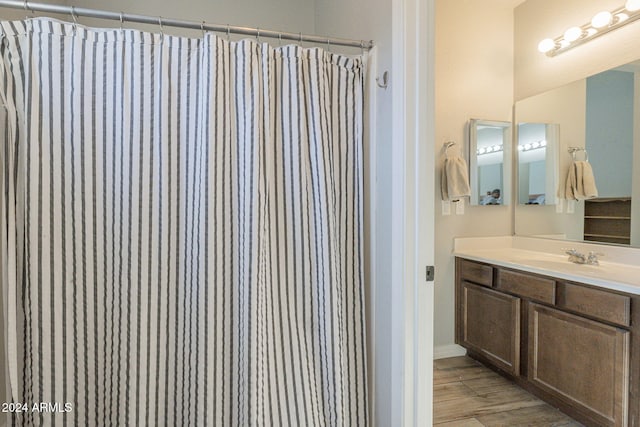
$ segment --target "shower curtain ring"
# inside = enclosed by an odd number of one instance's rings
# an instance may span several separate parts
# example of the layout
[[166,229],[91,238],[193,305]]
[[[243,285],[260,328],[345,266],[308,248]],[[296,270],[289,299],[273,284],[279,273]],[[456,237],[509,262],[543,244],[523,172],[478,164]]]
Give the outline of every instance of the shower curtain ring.
[[279,40],[279,47],[283,46],[282,45],[282,33],[280,33],[278,34]]
[[73,5],[71,8],[71,12],[70,12],[74,22],[73,27],[73,31],[75,35],[77,28],[77,17],[75,12],[75,8]]
[[299,43],[300,47],[303,47],[302,33],[300,31],[299,36]]
[[158,24],[160,28],[161,41],[163,41],[164,37],[164,33],[163,26],[162,18],[160,15],[158,18]]
[[227,41],[230,41],[230,26],[231,25],[227,24]]
[[124,30],[123,29],[123,27],[124,19],[123,13],[121,10],[120,15],[120,31]]
[[256,40],[259,44],[260,42],[260,29],[261,28],[257,27],[257,31]]
[[331,49],[330,40],[331,39],[327,38],[327,52],[331,52]]
[[[32,16],[34,13],[34,11],[29,8],[28,5],[28,1],[26,0],[24,0],[24,8],[25,12],[31,12]],[[29,16],[27,15],[26,14],[25,19],[29,19]]]
[[203,39],[206,35],[206,32],[204,26],[205,28],[205,21],[202,21],[201,25],[201,29],[203,34]]

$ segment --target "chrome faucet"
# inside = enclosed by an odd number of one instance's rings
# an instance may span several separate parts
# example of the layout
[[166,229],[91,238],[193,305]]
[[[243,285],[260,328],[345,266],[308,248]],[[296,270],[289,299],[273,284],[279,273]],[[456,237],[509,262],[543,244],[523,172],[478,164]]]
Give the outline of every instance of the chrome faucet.
[[599,264],[598,256],[604,256],[604,253],[598,253],[594,251],[590,251],[587,256],[575,249],[569,249],[564,252],[569,256],[569,262],[580,264],[584,264],[598,266]]
[[590,251],[587,258],[586,262],[587,263],[585,264],[598,266],[599,264],[598,256],[604,256],[604,254],[602,253],[597,253],[593,251]]
[[586,256],[575,249],[569,249],[564,252],[569,256],[569,262],[575,263],[578,264],[583,264],[587,263],[587,258]]

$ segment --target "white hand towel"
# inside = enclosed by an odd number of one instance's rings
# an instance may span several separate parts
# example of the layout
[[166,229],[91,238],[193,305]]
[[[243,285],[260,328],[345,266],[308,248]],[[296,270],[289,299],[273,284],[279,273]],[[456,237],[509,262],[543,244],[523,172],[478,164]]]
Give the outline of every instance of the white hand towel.
[[569,168],[568,174],[565,186],[564,198],[568,200],[582,200],[594,198],[598,196],[598,193],[592,168],[589,162],[585,161],[575,161]]
[[467,197],[470,196],[470,192],[468,172],[468,168],[465,160],[458,156],[445,158],[442,173],[441,186],[442,198],[446,201],[456,201],[463,197]]

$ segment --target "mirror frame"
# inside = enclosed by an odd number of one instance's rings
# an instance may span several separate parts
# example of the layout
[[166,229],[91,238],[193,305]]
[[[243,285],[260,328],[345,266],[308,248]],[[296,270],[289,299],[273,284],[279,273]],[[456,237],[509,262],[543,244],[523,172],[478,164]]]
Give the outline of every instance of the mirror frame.
[[503,160],[502,165],[503,169],[502,186],[502,204],[493,206],[507,206],[511,205],[512,168],[512,158],[513,124],[511,121],[503,121],[476,119],[471,119],[468,124],[469,144],[469,161],[470,175],[469,173],[471,194],[470,199],[470,205],[475,206],[484,206],[479,203],[478,185],[477,137],[478,139],[478,126],[488,126],[502,128],[503,134]]

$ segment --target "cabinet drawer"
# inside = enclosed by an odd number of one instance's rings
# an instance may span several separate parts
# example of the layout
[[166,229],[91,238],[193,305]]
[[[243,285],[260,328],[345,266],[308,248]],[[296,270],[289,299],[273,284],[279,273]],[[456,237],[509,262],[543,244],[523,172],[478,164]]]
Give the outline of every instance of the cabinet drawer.
[[476,262],[460,259],[460,275],[462,279],[470,282],[486,286],[491,287],[493,282],[493,267],[488,265],[482,264]]
[[630,326],[630,298],[626,296],[602,290],[595,289],[568,283],[561,283],[558,299],[558,306],[574,312],[582,314],[623,326]]
[[498,272],[496,287],[501,290],[534,300],[550,304],[555,304],[555,298],[556,284],[555,280],[535,276],[528,274],[507,270],[500,269]]

